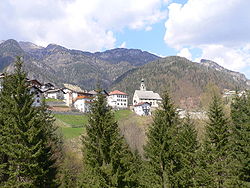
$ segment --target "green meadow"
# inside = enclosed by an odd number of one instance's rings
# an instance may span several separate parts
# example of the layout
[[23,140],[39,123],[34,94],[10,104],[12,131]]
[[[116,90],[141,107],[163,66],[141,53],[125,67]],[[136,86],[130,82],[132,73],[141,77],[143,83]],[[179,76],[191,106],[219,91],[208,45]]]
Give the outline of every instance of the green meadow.
[[[56,122],[57,126],[59,126],[62,134],[66,139],[72,139],[80,136],[84,131],[85,130],[84,125],[86,125],[88,121],[88,116],[86,115],[77,115],[59,114],[54,114],[54,118],[55,117],[57,121]],[[114,112],[115,117],[117,121],[121,121],[127,119],[133,112],[129,110],[119,110]]]

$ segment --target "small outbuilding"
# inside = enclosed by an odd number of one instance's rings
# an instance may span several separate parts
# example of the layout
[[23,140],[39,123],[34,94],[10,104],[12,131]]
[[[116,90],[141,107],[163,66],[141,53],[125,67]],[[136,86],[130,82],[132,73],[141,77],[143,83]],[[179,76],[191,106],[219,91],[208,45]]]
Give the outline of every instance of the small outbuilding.
[[147,102],[142,102],[137,104],[135,104],[133,109],[136,114],[142,116],[146,116],[151,115],[151,104]]

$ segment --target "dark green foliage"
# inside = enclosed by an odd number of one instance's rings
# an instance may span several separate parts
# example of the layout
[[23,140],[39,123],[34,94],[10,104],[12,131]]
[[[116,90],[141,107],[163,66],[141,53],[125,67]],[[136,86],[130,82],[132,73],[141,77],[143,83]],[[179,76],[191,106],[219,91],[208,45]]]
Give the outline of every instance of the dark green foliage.
[[180,152],[179,150],[180,158],[181,170],[177,173],[178,181],[178,187],[194,187],[195,183],[195,177],[197,166],[197,158],[196,153],[198,149],[197,132],[196,132],[194,124],[188,114],[188,116],[184,121],[183,125],[181,128],[178,139],[178,143],[180,147]]
[[[200,186],[223,187],[228,187],[230,182],[233,178],[230,172],[231,164],[232,166],[232,161],[231,157],[232,153],[230,149],[230,126],[229,122],[225,116],[221,100],[218,96],[213,96],[212,102],[209,109],[208,114],[209,120],[206,127],[206,136],[203,148],[202,152],[201,150],[199,161],[200,167],[199,173],[200,172],[204,172],[202,177],[198,177],[197,181],[200,183]],[[202,176],[202,173],[198,175]]]
[[139,169],[134,166],[136,159],[130,151],[123,137],[119,133],[119,129],[117,123],[114,118],[114,115],[110,108],[107,106],[105,97],[99,93],[97,100],[93,103],[89,117],[88,124],[86,127],[86,136],[83,136],[83,151],[84,170],[81,182],[81,187],[138,187],[138,183],[136,177],[136,173]]
[[249,187],[250,185],[250,131],[250,93],[249,91],[241,96],[237,95],[233,101],[231,105],[231,115],[233,123],[233,130],[232,128],[233,134],[233,142],[234,156],[237,160],[235,167],[235,173],[238,177],[239,182],[242,186]]
[[147,160],[145,165],[146,169],[144,182],[146,187],[174,187],[178,185],[177,174],[180,170],[181,166],[179,153],[180,149],[178,143],[178,126],[179,122],[178,115],[167,93],[165,93],[163,97],[162,109],[158,109],[155,113],[153,120],[153,124],[149,128],[147,135],[148,139],[147,143],[144,149],[145,151],[145,156]]
[[8,187],[56,187],[56,176],[57,172],[56,161],[58,153],[58,139],[55,133],[55,129],[53,127],[53,120],[44,103],[41,107],[33,107],[33,95],[31,93],[26,81],[26,75],[22,70],[22,62],[20,58],[18,58],[15,64],[15,70],[14,74],[6,76],[3,81],[3,88],[0,94],[0,143],[1,147],[0,154],[5,159],[0,161],[0,169],[1,181],[0,185]]

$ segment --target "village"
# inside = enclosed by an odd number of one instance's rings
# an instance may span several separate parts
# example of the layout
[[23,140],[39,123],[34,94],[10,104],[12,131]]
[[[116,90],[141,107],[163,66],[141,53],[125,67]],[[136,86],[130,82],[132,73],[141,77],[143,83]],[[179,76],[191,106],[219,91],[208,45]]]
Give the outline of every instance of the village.
[[[93,103],[98,93],[96,90],[89,90],[91,91],[84,90],[77,86],[69,84],[64,84],[64,88],[58,88],[52,83],[42,83],[35,79],[30,79],[26,78],[28,84],[30,88],[30,92],[34,94],[34,106],[40,106],[43,99],[48,101],[49,108],[53,111],[73,111],[82,113],[86,113],[90,112],[91,103]],[[128,109],[132,111],[136,114],[140,116],[148,116],[152,115],[152,112],[160,106],[162,100],[161,96],[157,93],[146,89],[146,84],[143,78],[139,84],[138,82],[138,90],[135,90],[133,96],[131,104],[130,105],[128,99],[129,95],[122,91],[118,90],[110,91],[102,90],[101,93],[106,97],[108,106],[110,106],[114,110],[123,110]],[[194,112],[187,112],[186,110],[178,108],[177,110],[179,114],[180,118],[183,118],[189,113],[190,116],[195,119],[206,119],[206,112],[202,111]],[[222,97],[226,101],[231,100],[237,93],[240,97],[245,91],[237,92],[233,90],[224,89]],[[4,73],[0,73],[0,92],[2,87],[2,80],[4,77]],[[69,108],[61,108],[57,106],[65,107]],[[58,105],[52,105],[54,104],[60,104]]]
[[[38,80],[34,79],[28,79],[27,77],[27,82],[30,88],[30,92],[34,94],[34,101],[33,106],[40,106],[43,99],[48,99],[47,101],[51,101],[50,98],[53,101],[61,101],[70,109],[76,110],[82,113],[89,113],[91,105],[95,99],[98,93],[96,90],[87,91],[83,90],[79,87],[68,84],[64,84],[64,88],[56,88],[54,84],[50,83],[41,84]],[[140,85],[139,90],[135,90],[133,96],[132,105],[129,105],[128,100],[128,94],[124,92],[117,90],[112,91],[108,92],[102,89],[101,94],[106,95],[107,103],[112,109],[116,110],[129,109],[138,115],[143,116],[147,116],[152,114],[152,111],[159,107],[160,103],[161,103],[162,99],[159,94],[152,91],[146,90],[146,85],[144,79],[142,79]],[[0,92],[2,87],[1,81],[4,76],[3,72],[0,76]],[[54,109],[51,107],[52,111]]]

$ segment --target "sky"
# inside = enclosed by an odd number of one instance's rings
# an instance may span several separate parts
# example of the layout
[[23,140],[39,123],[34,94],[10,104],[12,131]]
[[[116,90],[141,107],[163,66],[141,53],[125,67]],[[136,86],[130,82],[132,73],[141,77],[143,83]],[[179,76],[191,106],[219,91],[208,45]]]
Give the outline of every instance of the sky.
[[59,44],[68,48],[94,52],[99,51],[116,48],[128,48],[141,49],[163,57],[171,55],[179,55],[193,61],[198,62],[202,59],[207,59],[215,61],[222,66],[231,70],[242,72],[250,79],[250,1],[246,0],[132,0],[5,0],[0,2],[0,40],[6,40],[11,38],[20,41],[28,41],[42,46],[46,46],[51,43]]

